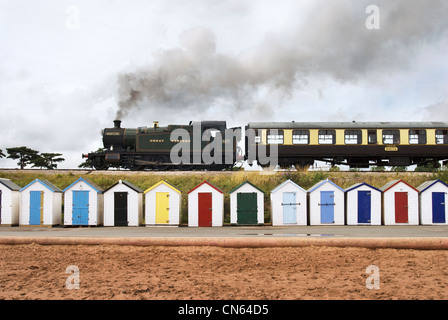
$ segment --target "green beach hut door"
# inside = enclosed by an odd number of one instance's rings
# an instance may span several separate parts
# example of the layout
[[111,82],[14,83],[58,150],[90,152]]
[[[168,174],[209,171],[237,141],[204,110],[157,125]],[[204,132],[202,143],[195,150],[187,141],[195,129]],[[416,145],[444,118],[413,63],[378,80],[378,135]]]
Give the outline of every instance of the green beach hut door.
[[237,193],[237,224],[257,224],[257,193]]

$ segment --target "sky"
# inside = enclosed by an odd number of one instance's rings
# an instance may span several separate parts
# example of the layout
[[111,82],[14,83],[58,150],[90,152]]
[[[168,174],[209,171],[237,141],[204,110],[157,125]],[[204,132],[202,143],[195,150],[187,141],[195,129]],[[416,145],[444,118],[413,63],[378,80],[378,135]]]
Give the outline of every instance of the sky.
[[[229,126],[243,126],[252,121],[448,121],[448,2],[444,0],[209,0],[71,0],[0,0],[0,147],[6,155],[6,148],[24,146],[40,151],[62,153],[65,160],[57,168],[77,168],[82,161],[81,155],[102,147],[101,129],[113,126],[113,120],[120,117],[123,127],[149,126],[156,120],[162,126],[170,124],[187,124],[192,120],[226,120]],[[18,168],[15,160],[1,158],[1,168]]]

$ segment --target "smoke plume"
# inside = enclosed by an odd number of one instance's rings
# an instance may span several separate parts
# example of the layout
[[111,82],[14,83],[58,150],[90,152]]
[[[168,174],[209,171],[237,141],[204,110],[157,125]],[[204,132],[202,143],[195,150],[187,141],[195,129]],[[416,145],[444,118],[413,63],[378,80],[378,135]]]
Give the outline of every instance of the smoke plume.
[[375,81],[378,77],[409,68],[422,46],[443,41],[447,34],[448,26],[448,2],[444,0],[414,1],[400,0],[391,1],[381,0],[375,1],[380,10],[380,30],[368,30],[364,24],[368,15],[365,10],[372,2],[365,0],[342,0],[338,1],[319,1],[306,19],[299,21],[294,29],[282,34],[268,34],[259,45],[237,55],[217,53],[217,39],[210,28],[198,27],[184,31],[179,38],[179,47],[155,52],[149,65],[118,75],[118,105],[117,118],[122,118],[144,101],[153,108],[160,108],[172,112],[187,108],[192,111],[204,110],[223,103],[230,113],[239,108],[266,108],[266,101],[260,102],[255,98],[260,91],[270,94],[280,103],[293,95],[295,90],[305,87],[309,79],[327,77],[340,82]]

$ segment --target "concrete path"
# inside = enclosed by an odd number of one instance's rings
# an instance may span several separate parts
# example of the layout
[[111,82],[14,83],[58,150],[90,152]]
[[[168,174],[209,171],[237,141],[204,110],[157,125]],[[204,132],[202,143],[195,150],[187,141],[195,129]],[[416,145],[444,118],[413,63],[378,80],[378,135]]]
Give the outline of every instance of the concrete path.
[[448,226],[438,226],[299,226],[283,227],[261,226],[254,227],[246,226],[231,226],[208,228],[170,227],[30,227],[0,227],[0,244],[23,244],[36,243],[44,245],[69,244],[85,244],[92,245],[109,244],[128,245],[199,246],[246,247],[323,246],[383,248],[420,249],[448,249]]

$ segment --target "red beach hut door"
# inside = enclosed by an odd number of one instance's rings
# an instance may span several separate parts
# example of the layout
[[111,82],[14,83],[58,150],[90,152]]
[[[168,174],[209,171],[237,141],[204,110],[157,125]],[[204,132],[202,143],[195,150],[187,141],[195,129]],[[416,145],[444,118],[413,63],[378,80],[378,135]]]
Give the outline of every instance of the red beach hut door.
[[408,193],[406,192],[396,192],[395,195],[395,222],[398,223],[407,223],[408,221]]
[[212,225],[212,193],[198,193],[198,226],[201,227],[211,227]]

